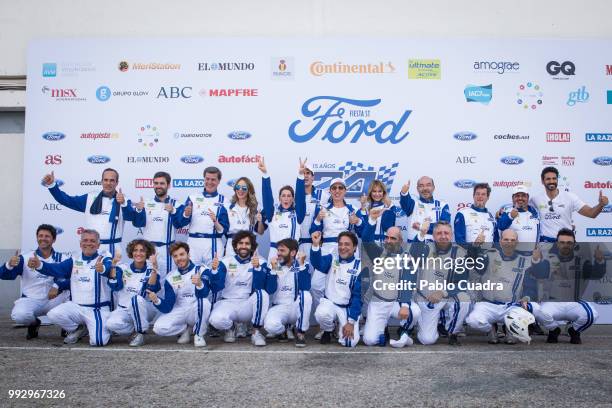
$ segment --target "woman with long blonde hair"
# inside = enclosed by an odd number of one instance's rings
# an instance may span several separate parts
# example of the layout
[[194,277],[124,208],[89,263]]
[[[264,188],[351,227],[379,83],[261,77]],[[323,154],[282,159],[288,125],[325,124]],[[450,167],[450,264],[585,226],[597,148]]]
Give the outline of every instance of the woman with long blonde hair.
[[361,208],[357,214],[365,223],[369,222],[369,214],[373,211],[383,211],[382,215],[376,218],[376,225],[373,240],[379,242],[384,242],[385,234],[388,228],[394,226],[396,222],[396,207],[389,198],[385,184],[379,180],[373,180],[369,185],[367,197],[365,194],[360,198]]

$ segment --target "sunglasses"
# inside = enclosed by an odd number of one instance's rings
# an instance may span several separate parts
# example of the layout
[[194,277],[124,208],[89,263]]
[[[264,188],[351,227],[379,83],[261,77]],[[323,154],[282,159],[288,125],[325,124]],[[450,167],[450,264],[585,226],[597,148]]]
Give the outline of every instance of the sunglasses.
[[338,190],[344,190],[347,188],[344,186],[340,185],[336,185],[329,188],[333,191]]
[[244,185],[235,185],[234,188],[235,191],[248,191],[248,186]]
[[552,200],[549,200],[548,202],[549,208],[549,212],[553,212],[553,213],[555,212],[554,209]]

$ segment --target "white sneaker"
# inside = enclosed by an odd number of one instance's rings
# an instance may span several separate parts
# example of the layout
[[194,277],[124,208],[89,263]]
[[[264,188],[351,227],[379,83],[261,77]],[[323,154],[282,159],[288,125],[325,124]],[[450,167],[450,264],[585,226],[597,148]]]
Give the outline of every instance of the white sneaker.
[[322,330],[321,330],[315,334],[314,337],[315,340],[320,340],[323,335],[324,331]]
[[508,344],[516,344],[517,342],[513,335],[512,335],[509,333],[508,332],[505,339],[505,343]]
[[236,340],[234,329],[235,328],[228,329],[230,330],[225,331],[224,338],[224,342],[227,343],[234,343]]
[[129,344],[129,346],[134,347],[138,347],[144,345],[144,335],[141,333],[136,333],[132,339]]
[[199,335],[196,334],[194,337],[194,346],[197,347],[206,347],[207,345],[207,344],[203,336]]
[[235,325],[235,337],[238,338],[246,338],[247,336],[247,330],[246,323],[240,322]]
[[252,334],[251,339],[251,341],[254,346],[266,346],[266,342],[265,338],[258,329]]
[[178,339],[177,342],[179,344],[188,344],[190,341],[190,329],[188,326],[181,334]]
[[287,339],[290,341],[294,341],[295,340],[295,336],[293,327],[292,326],[288,326],[286,330]]
[[413,340],[407,333],[403,333],[398,340],[391,339],[390,342],[390,346],[396,348],[402,348],[406,346],[410,346],[413,345]]
[[75,344],[83,337],[87,334],[87,328],[83,325],[79,325],[76,330],[70,333],[65,337],[63,342],[66,344]]

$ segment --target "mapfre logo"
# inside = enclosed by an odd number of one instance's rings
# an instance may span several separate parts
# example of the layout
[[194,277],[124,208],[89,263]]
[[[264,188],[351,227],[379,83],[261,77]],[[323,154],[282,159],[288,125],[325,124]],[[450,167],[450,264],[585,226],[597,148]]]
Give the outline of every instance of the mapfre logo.
[[256,88],[220,88],[218,89],[203,89],[199,91],[200,96],[205,97],[255,97],[259,96],[259,90]]
[[58,165],[62,164],[62,155],[60,154],[49,154],[51,155],[46,155],[44,159],[44,164],[47,165]]

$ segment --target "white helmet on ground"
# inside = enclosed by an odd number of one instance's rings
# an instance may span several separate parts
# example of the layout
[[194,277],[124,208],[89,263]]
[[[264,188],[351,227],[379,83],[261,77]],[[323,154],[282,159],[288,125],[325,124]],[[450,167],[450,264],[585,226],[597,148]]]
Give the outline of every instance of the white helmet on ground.
[[535,323],[535,318],[533,314],[521,307],[513,306],[507,312],[504,318],[504,321],[507,332],[512,336],[522,342],[530,343],[531,339],[528,328],[530,324]]

